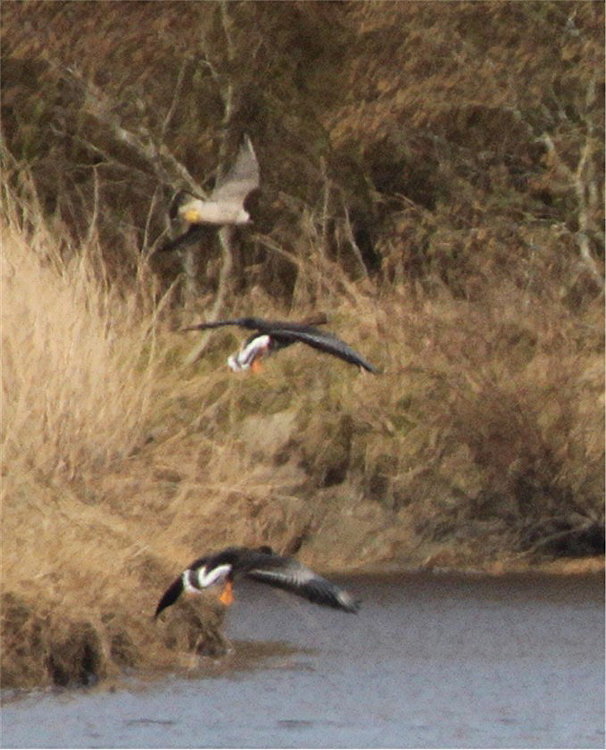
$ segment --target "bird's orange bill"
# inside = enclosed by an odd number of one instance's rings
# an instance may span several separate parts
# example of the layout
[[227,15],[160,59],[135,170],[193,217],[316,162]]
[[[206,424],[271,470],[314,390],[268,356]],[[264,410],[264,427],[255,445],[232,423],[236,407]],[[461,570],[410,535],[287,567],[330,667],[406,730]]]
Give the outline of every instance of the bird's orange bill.
[[234,599],[231,581],[227,581],[223,591],[220,596],[219,599],[225,606],[229,606],[233,603]]
[[252,362],[250,367],[251,371],[255,373],[259,373],[263,370],[263,366],[261,362],[261,358],[257,357]]

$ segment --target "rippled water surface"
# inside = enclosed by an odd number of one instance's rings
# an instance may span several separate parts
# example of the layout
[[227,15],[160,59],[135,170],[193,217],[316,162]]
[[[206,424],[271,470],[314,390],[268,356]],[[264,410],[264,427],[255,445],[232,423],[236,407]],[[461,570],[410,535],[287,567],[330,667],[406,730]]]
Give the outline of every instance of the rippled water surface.
[[495,579],[449,576],[408,575],[346,580],[346,586],[363,599],[364,607],[358,617],[322,609],[258,585],[241,587],[226,628],[236,652],[219,664],[210,662],[187,674],[180,672],[152,682],[132,684],[112,692],[103,687],[89,691],[32,694],[6,703],[3,712],[3,747],[604,747],[604,584],[602,576],[573,577],[511,576]]

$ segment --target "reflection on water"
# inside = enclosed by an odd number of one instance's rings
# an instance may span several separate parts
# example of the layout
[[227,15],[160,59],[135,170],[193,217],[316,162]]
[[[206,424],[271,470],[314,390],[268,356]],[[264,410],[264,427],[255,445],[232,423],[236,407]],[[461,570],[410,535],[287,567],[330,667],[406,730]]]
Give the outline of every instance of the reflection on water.
[[75,693],[36,694],[6,705],[3,712],[3,747],[603,747],[604,663],[603,577],[597,576],[560,578],[540,576],[496,578],[413,575],[348,580],[345,586],[365,601],[358,617],[322,609],[258,585],[244,586],[229,616],[228,631],[235,651],[222,661],[203,660],[199,668],[137,685]]

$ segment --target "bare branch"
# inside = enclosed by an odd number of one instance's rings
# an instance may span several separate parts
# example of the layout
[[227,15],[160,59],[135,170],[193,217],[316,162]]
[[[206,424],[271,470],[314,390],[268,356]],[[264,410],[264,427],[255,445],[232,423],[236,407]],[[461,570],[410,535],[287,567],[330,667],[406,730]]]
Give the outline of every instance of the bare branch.
[[184,59],[178,74],[171,103],[161,128],[160,136],[160,140],[163,144],[165,138],[166,132],[172,118],[176,109],[177,103],[180,99],[183,82],[188,60]]
[[[225,79],[224,84],[211,62],[207,48],[205,63],[209,68],[219,91],[223,104],[223,116],[221,126],[222,137],[219,148],[219,163],[217,176],[221,177],[227,168],[227,163],[229,140],[229,126],[232,118],[234,102],[234,87],[230,78]],[[229,227],[223,227],[219,233],[219,239],[222,257],[222,262],[219,274],[218,293],[208,317],[209,322],[216,319],[220,313],[225,297],[225,291],[233,265],[232,233]],[[225,45],[227,52],[228,63],[232,63],[234,56],[234,46],[231,31],[232,25],[227,2],[222,0],[220,7],[221,20]],[[204,336],[185,361],[186,366],[198,360],[206,347],[208,336]],[[194,274],[196,262],[194,255],[196,248],[188,248],[184,254],[184,267]],[[196,284],[192,284],[190,294],[196,294]],[[208,48],[208,42],[204,39],[204,45]]]
[[143,242],[143,247],[148,249],[149,245],[149,231],[153,215],[154,215],[157,203],[161,194],[161,190],[160,186],[156,186],[154,192],[150,201],[149,209],[147,215],[144,229]]
[[77,82],[84,94],[84,110],[90,115],[108,127],[117,141],[124,143],[142,158],[149,163],[160,181],[166,184],[173,185],[180,183],[186,185],[191,191],[205,197],[205,192],[183,164],[177,160],[167,147],[161,142],[158,146],[149,132],[143,137],[137,135],[123,127],[118,116],[113,113],[113,103],[100,88],[90,81],[84,79],[75,68],[65,68],[63,72],[69,74],[71,80]]
[[362,253],[355,239],[349,211],[344,202],[343,207],[345,216],[345,220],[344,224],[346,233],[348,239],[354,255],[358,263],[358,265],[364,277],[367,279],[369,278],[367,269],[362,256]]
[[[579,249],[579,254],[584,265],[602,289],[604,289],[604,279],[592,254],[588,235],[592,222],[591,218],[597,210],[597,201],[598,191],[595,178],[595,168],[593,159],[594,147],[593,129],[589,122],[586,138],[577,164],[575,169],[570,168],[561,157],[550,134],[544,132],[540,139],[546,147],[555,166],[564,177],[566,182],[563,189],[574,191],[578,208],[577,213],[578,230],[575,235],[575,240]],[[595,84],[590,81],[586,98],[589,107],[595,97]]]
[[[212,307],[207,316],[207,320],[211,322],[217,319],[223,306],[227,291],[229,278],[233,264],[231,248],[231,237],[234,229],[230,226],[223,226],[219,233],[219,238],[222,256],[222,263],[219,275],[217,294]],[[185,366],[193,364],[202,356],[206,348],[211,332],[208,331],[203,334],[201,338],[184,361]]]

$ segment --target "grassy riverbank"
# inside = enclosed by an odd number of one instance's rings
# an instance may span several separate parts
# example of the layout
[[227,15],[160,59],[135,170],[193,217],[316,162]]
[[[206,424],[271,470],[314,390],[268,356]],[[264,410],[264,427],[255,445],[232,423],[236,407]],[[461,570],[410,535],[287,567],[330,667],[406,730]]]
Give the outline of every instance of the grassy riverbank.
[[[26,239],[13,228],[4,234],[4,405],[3,558],[4,684],[30,685],[83,680],[88,672],[106,674],[126,666],[158,666],[179,658],[193,645],[200,622],[194,608],[182,607],[180,632],[171,615],[170,626],[150,622],[157,598],[175,573],[198,554],[232,543],[253,545],[267,542],[324,570],[354,570],[376,565],[507,569],[589,551],[600,524],[602,360],[596,346],[599,316],[576,319],[554,304],[533,315],[514,297],[495,299],[493,309],[446,299],[423,304],[396,293],[375,306],[361,294],[354,304],[327,297],[332,327],[383,369],[381,376],[370,376],[300,346],[270,360],[261,375],[232,376],[223,363],[237,341],[229,334],[214,336],[207,356],[197,366],[183,367],[192,336],[172,331],[171,316],[150,300],[147,277],[129,294],[114,293],[94,273],[94,246],[64,265],[44,231]],[[218,640],[211,623],[210,645]],[[269,304],[263,314],[279,315]]]
[[[601,5],[590,4],[325,4],[321,3],[87,4],[32,3],[26,34],[16,4],[4,4],[2,267],[3,425],[2,585],[3,685],[75,684],[130,668],[159,668],[188,659],[193,650],[221,653],[220,610],[183,603],[157,624],[150,617],[165,586],[193,558],[227,544],[270,545],[326,572],[389,568],[516,570],[528,566],[572,572],[601,565],[604,541],[603,186],[600,83],[595,77],[603,56]],[[179,258],[150,259],[150,249],[166,237],[169,190],[194,172],[199,179],[232,153],[242,131],[250,133],[261,162],[262,188],[254,225],[198,251],[198,274],[185,279]],[[178,330],[211,316],[246,315],[295,319],[326,311],[329,327],[382,370],[376,377],[297,344],[269,360],[261,374],[232,375],[224,364],[241,337],[231,329],[203,336]]]

